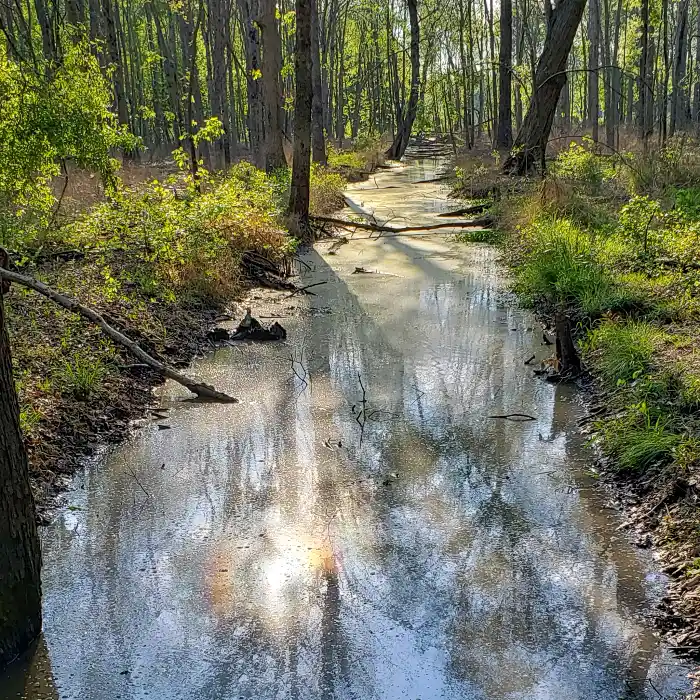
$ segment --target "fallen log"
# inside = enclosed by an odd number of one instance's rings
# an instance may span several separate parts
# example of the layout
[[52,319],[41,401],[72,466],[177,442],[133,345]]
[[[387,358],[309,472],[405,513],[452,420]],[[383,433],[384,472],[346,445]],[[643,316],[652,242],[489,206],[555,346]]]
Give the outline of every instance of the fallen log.
[[438,218],[451,218],[461,216],[483,213],[485,211],[492,205],[488,204],[478,204],[452,211],[438,214]]
[[133,341],[125,335],[108,324],[101,314],[58,292],[41,282],[31,277],[8,270],[0,266],[0,277],[4,289],[5,285],[12,282],[31,289],[46,297],[71,312],[76,313],[101,328],[106,335],[116,343],[125,348],[139,360],[164,376],[180,384],[199,397],[206,400],[224,403],[237,403],[238,400],[203,383],[199,383],[172,369],[147,353]]
[[428,225],[420,225],[401,227],[393,227],[376,224],[356,222],[329,217],[319,216],[315,216],[311,219],[316,222],[329,224],[341,227],[358,229],[381,233],[399,234],[403,233],[421,231],[430,231],[444,229],[478,228],[487,227],[493,224],[494,220],[492,216],[484,216],[479,218],[466,221],[461,221]]

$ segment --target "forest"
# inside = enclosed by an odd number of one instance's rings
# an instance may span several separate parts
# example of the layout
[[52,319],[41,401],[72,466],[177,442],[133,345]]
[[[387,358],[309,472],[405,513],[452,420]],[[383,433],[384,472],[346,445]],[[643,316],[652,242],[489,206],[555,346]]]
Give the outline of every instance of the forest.
[[[700,650],[700,619],[695,598],[700,582],[697,474],[700,463],[700,371],[695,350],[700,333],[700,0],[65,0],[0,0],[0,646],[0,669],[17,660],[42,632],[41,533],[61,512],[71,480],[108,443],[121,443],[153,406],[153,390],[168,378],[205,400],[235,404],[229,388],[190,378],[190,363],[218,345],[218,325],[265,288],[313,303],[323,281],[304,277],[320,266],[312,247],[332,257],[362,241],[414,233],[448,234],[453,245],[496,250],[521,307],[533,313],[548,358],[522,358],[542,384],[576,383],[588,398],[583,431],[595,450],[595,478],[612,483],[625,530],[641,549],[652,545],[668,579],[658,624],[672,649],[692,655]],[[351,407],[363,434],[369,412],[361,368],[353,368],[362,396]],[[424,197],[440,203],[435,210],[412,217],[396,213]],[[401,168],[430,161],[425,179],[400,180]],[[487,417],[504,421],[536,419],[519,410]],[[357,197],[374,186],[377,205],[370,210]],[[326,596],[340,585],[323,566]],[[379,189],[402,196],[387,210]],[[351,264],[356,279],[375,270]]]

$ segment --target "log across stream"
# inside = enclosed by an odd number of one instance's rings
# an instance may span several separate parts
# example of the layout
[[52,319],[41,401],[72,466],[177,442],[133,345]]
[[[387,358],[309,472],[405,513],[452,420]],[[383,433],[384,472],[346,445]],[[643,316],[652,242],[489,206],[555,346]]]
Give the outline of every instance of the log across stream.
[[[325,282],[312,289],[317,295],[283,300],[271,315],[283,316],[288,339],[281,343],[224,348],[197,363],[192,374],[241,399],[239,404],[182,403],[188,392],[174,383],[165,385],[161,399],[169,431],[150,425],[85,469],[68,495],[69,506],[43,534],[45,636],[32,658],[0,680],[0,697],[52,698],[267,699],[575,700],[673,697],[688,688],[687,670],[660,644],[648,616],[665,584],[649,559],[616,530],[620,520],[587,472],[592,458],[574,425],[580,414],[573,390],[539,381],[525,361],[550,355],[532,316],[508,303],[495,250],[487,246],[459,244],[441,231],[431,235],[352,239],[327,256],[331,241],[308,253],[302,286]],[[446,221],[438,215],[461,207],[446,199],[439,183],[426,183],[443,164],[422,161],[385,171],[347,192],[354,205],[395,227]]]

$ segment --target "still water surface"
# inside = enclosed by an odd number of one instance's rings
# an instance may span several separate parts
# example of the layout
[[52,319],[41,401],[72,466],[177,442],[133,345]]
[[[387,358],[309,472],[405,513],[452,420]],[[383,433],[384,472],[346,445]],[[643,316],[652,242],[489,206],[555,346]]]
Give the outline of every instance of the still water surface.
[[[532,317],[506,300],[495,251],[488,246],[459,244],[444,234],[370,239],[363,233],[329,256],[327,243],[305,257],[304,284],[323,281],[296,316],[282,319],[290,334],[285,344],[221,349],[196,364],[193,373],[242,399],[236,406],[186,404],[178,387],[165,387],[162,404],[171,408],[167,431],[150,425],[81,474],[69,496],[70,506],[44,534],[45,637],[33,657],[0,680],[0,698],[103,699],[399,700],[600,700],[680,697],[687,670],[662,648],[646,618],[664,582],[616,528],[619,522],[585,471],[592,458],[575,431],[578,410],[574,393],[536,380],[523,360],[550,354]],[[436,164],[423,162],[385,172],[348,192],[355,206],[395,225],[435,220],[435,213],[454,207],[430,179]],[[534,421],[511,422],[489,417],[516,412],[531,415]]]

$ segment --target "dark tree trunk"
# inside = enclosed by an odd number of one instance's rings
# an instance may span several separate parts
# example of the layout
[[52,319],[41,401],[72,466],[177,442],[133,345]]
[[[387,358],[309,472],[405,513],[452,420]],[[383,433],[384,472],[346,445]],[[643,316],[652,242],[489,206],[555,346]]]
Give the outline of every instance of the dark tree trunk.
[[501,0],[500,21],[499,81],[499,92],[498,121],[496,147],[502,149],[510,149],[512,145],[512,106],[511,93],[512,79],[511,75],[512,65],[512,19],[512,0]]
[[308,0],[296,0],[296,38],[295,61],[296,90],[294,120],[294,151],[289,210],[292,226],[305,243],[310,243],[312,238],[309,223],[311,141],[312,86],[311,33],[311,8]]
[[19,410],[14,381],[8,336],[6,331],[2,295],[0,294],[0,406],[0,563],[0,665],[0,669],[26,649],[41,630],[40,547],[35,520],[34,503],[29,481],[28,462],[19,426]]
[[265,160],[265,171],[270,172],[287,166],[282,139],[282,108],[281,104],[282,96],[280,78],[282,67],[282,49],[277,17],[275,0],[260,0],[260,15],[258,23],[261,29],[263,53],[262,62],[262,72],[265,126],[264,142]]
[[411,35],[410,49],[411,69],[411,85],[408,103],[405,115],[401,115],[401,123],[398,127],[394,141],[386,153],[386,158],[397,160],[402,158],[408,145],[417,111],[420,87],[420,31],[417,4],[417,0],[408,0],[408,6]]
[[318,13],[318,0],[310,0],[312,15],[312,36],[311,40],[312,54],[312,90],[313,94],[312,103],[312,161],[326,166],[327,161],[324,126],[322,75]]
[[600,16],[598,0],[590,0],[589,5],[588,32],[589,44],[588,67],[588,88],[587,121],[594,141],[598,141],[599,137],[599,90],[598,71],[600,60]]
[[546,147],[561,91],[567,82],[566,67],[569,54],[584,11],[586,0],[561,0],[555,9],[551,11],[545,43],[535,73],[535,91],[522,126],[516,138],[513,152],[504,165],[504,170],[518,174],[523,174],[544,158]]

